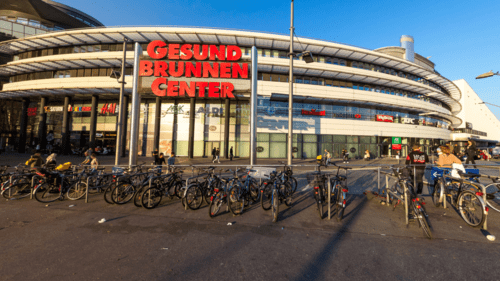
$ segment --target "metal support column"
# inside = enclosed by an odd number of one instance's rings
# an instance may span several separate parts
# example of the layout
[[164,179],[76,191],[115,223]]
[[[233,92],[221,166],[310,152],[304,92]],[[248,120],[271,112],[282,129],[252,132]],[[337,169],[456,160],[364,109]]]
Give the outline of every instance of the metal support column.
[[289,61],[290,59],[289,66],[289,93],[288,116],[288,132],[287,153],[287,165],[292,165],[293,141],[293,60],[294,56],[293,51],[294,18],[294,4],[293,0],[291,2],[291,11],[290,34],[290,42]]
[[120,85],[119,106],[118,120],[117,127],[117,136],[115,154],[115,165],[119,165],[119,158],[124,156],[126,138],[122,138],[122,135],[126,135],[127,130],[126,125],[126,117],[125,115],[127,104],[125,101],[124,93],[125,81],[125,74],[126,58],[127,40],[128,39],[124,38],[123,49],[123,54],[121,72],[121,81],[119,81]]
[[96,135],[97,117],[97,113],[98,107],[97,109],[98,101],[98,96],[94,95],[92,96],[91,109],[90,126],[90,130],[89,147],[93,149],[95,152],[96,144]]
[[140,113],[140,96],[138,91],[139,67],[139,57],[142,53],[142,49],[139,43],[136,41],[134,48],[134,62],[133,73],[132,96],[132,104],[131,108],[132,110],[131,119],[131,123],[129,153],[129,166],[135,165],[137,164],[138,146],[139,121]]
[[155,120],[154,133],[154,147],[153,151],[158,150],[159,152],[160,134],[161,114],[161,98],[156,96]]
[[121,142],[122,144],[120,148],[119,147],[120,157],[125,157],[126,153],[126,145],[128,130],[128,122],[129,110],[128,112],[129,97],[125,95],[123,98],[124,111],[122,116],[123,120],[122,132],[119,136],[117,133],[117,138],[121,138]]
[[46,129],[47,115],[44,108],[47,104],[48,101],[46,97],[42,97],[40,103],[40,109],[39,107],[40,113],[39,123],[38,136],[39,140],[38,141],[39,146],[40,144],[40,149],[45,149],[46,147],[47,142],[46,137],[47,132]]
[[230,112],[230,99],[228,98],[225,99],[224,120],[224,157],[227,159],[229,159],[229,132]]
[[194,154],[194,139],[195,119],[195,98],[191,96],[190,101],[190,110],[189,125],[189,129],[188,148],[188,156],[189,158],[193,158]]
[[27,114],[29,103],[29,99],[23,99],[22,102],[22,108],[20,122],[20,130],[19,134],[18,151],[20,153],[25,153],[26,151],[27,128],[28,115]]
[[69,123],[70,125],[69,118],[70,118],[68,109],[70,105],[71,99],[68,95],[64,99],[63,113],[62,132],[62,138],[61,142],[62,154],[65,155],[71,154],[70,136]]
[[252,166],[256,164],[256,142],[257,120],[257,82],[258,60],[258,55],[256,46],[253,46],[251,52],[251,72],[252,70],[251,77],[251,90],[250,105],[251,109],[250,116],[250,154],[249,152],[250,158],[250,165]]

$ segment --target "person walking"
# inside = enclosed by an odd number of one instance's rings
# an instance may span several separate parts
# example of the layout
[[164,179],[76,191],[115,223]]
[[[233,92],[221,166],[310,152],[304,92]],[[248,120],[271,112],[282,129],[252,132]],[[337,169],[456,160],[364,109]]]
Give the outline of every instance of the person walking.
[[215,146],[212,150],[212,162],[214,162],[216,158],[216,150]]
[[90,161],[91,168],[91,172],[95,172],[100,164],[97,158],[97,157],[96,153],[92,153],[91,156],[91,163]]
[[215,159],[213,161],[214,164],[216,160],[219,164],[220,162],[220,158],[219,160],[220,155],[220,151],[218,147],[215,152]]
[[414,150],[409,153],[406,159],[406,165],[415,166],[415,170],[411,169],[410,171],[413,177],[412,180],[416,181],[417,188],[416,190],[417,194],[422,194],[423,184],[423,178],[425,171],[425,164],[430,162],[428,156],[425,152],[420,151],[420,145],[414,144],[412,148]]
[[325,153],[325,166],[329,165],[331,161],[331,155],[329,151],[325,149],[324,151]]
[[364,160],[367,161],[369,161],[371,157],[369,150],[365,150]]
[[229,154],[230,160],[231,162],[233,159],[233,155],[234,157],[233,151],[233,147],[231,146]]
[[31,156],[29,160],[26,162],[26,166],[29,166],[34,169],[37,168],[41,168],[43,164],[44,166],[44,161],[41,157],[41,153],[38,151],[36,151],[33,156]]
[[476,145],[475,141],[469,139],[468,144],[466,149],[467,159],[465,164],[467,165],[470,161],[474,166],[474,168],[478,169],[477,168],[475,161],[476,151]]
[[348,156],[349,154],[347,150],[345,149],[343,149],[342,152],[343,159],[343,163],[349,163],[348,160],[349,160]]

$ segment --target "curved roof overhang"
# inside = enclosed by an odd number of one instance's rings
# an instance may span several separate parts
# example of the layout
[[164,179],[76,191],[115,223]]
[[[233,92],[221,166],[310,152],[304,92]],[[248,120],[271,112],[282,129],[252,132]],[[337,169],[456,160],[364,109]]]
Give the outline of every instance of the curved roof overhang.
[[[159,40],[176,43],[228,44],[251,47],[280,49],[289,50],[289,37],[285,35],[259,32],[193,27],[129,27],[87,28],[48,33],[0,43],[0,51],[12,54],[32,50],[72,45],[118,43],[123,42],[123,38],[138,42],[147,42],[155,40]],[[437,84],[443,88],[450,94],[450,98],[458,103],[461,97],[461,93],[458,87],[449,80],[435,72],[424,68],[414,63],[382,53],[362,48],[330,41],[299,37],[293,46],[296,51],[308,50],[315,54],[329,56],[333,56],[371,63],[403,71],[424,78]],[[460,106],[454,106],[458,111]]]

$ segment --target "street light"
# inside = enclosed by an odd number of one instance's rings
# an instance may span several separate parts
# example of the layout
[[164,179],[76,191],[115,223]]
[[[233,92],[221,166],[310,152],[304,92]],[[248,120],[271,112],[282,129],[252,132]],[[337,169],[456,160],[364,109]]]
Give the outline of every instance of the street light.
[[289,73],[289,97],[288,120],[288,134],[287,165],[292,165],[293,141],[293,58],[302,56],[303,60],[307,63],[310,63],[314,61],[312,55],[310,51],[305,51],[301,53],[294,54],[293,49],[294,22],[294,2],[295,1],[291,0],[291,11],[290,34],[290,50],[289,55],[290,60]]
[[497,71],[495,74],[493,71],[489,71],[489,72],[482,74],[476,77],[476,79],[482,79],[494,76],[495,75],[496,75],[500,76],[500,73]]

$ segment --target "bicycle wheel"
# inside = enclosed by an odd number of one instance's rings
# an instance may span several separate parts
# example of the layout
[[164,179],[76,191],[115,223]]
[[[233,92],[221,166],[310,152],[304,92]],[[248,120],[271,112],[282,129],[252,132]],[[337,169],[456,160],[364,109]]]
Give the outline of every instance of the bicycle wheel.
[[61,196],[59,187],[54,185],[50,185],[46,183],[43,183],[37,187],[34,193],[34,196],[36,200],[42,203],[50,203],[55,201],[59,199]]
[[272,196],[272,218],[273,218],[272,222],[275,223],[278,221],[279,205],[279,196],[278,191],[277,189],[273,189]]
[[177,181],[174,183],[175,189],[175,195],[180,199],[182,199],[184,195],[184,191],[183,187],[186,185],[185,181]]
[[457,202],[458,210],[461,216],[466,223],[473,227],[478,227],[482,226],[484,222],[486,217],[484,209],[484,203],[481,197],[470,191],[466,190],[461,193],[458,198]]
[[398,194],[402,194],[404,193],[404,189],[403,188],[399,183],[397,180],[392,187],[392,190],[397,192]]
[[85,196],[85,195],[87,191],[87,184],[85,181],[81,181],[74,184],[69,188],[66,194],[67,198],[71,200],[76,200],[80,199]]
[[425,235],[430,239],[432,239],[432,233],[428,224],[427,219],[423,211],[422,210],[422,206],[418,203],[411,200],[410,201],[411,207],[416,218],[417,218],[419,225],[422,229]]
[[260,197],[260,190],[256,180],[252,180],[249,185],[249,190],[250,196],[249,196],[250,198],[254,203],[259,201]]
[[185,199],[188,206],[191,210],[195,210],[199,209],[202,204],[203,200],[203,196],[202,192],[197,184],[192,184],[187,188],[186,197]]
[[116,183],[111,183],[106,189],[103,195],[105,202],[109,204],[114,204],[114,203],[112,199],[112,193],[116,186]]
[[128,183],[122,183],[118,185],[113,189],[111,196],[112,201],[117,204],[125,204],[132,200],[135,194],[135,188],[132,184]]
[[440,207],[443,202],[444,197],[444,193],[445,187],[444,183],[440,178],[434,185],[433,196],[433,200],[435,207]]
[[270,209],[272,204],[272,184],[270,183],[263,183],[261,186],[260,190],[261,192],[260,196],[261,206],[263,210],[267,210],[266,211]]
[[292,193],[295,193],[297,189],[298,184],[296,178],[292,177],[289,177],[288,180],[288,184],[289,182],[292,188]]
[[218,213],[223,203],[223,198],[222,194],[218,193],[220,194],[215,195],[210,202],[208,210],[210,219],[211,218],[214,218]]
[[149,183],[141,186],[135,193],[133,198],[133,202],[136,207],[143,207],[142,203],[142,199],[143,191],[147,189],[149,189]]
[[89,184],[88,186],[89,190],[89,194],[94,194],[99,192],[98,188],[96,188],[99,184],[100,186],[100,181],[96,178],[94,177],[89,179]]
[[2,191],[2,196],[7,199],[20,199],[29,196],[31,192],[31,185],[28,183],[18,183],[9,186]]
[[284,202],[287,207],[291,207],[293,205],[292,201],[293,193],[293,189],[289,182],[287,182],[284,184],[284,188],[282,190],[283,193],[282,193],[284,200]]
[[153,187],[151,188],[145,189],[141,197],[141,202],[142,206],[146,209],[152,209],[157,207],[161,201],[162,199],[162,193],[157,187]]
[[487,198],[486,204],[493,209],[498,212],[500,212],[500,183],[492,183],[485,186],[486,194],[486,200]]
[[244,192],[242,188],[239,184],[233,184],[233,186],[229,189],[227,198],[228,204],[230,210],[235,216],[238,215],[242,214],[243,211],[245,206],[245,199]]

